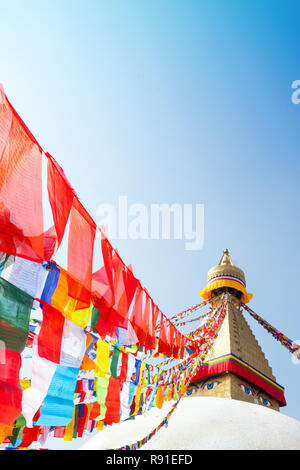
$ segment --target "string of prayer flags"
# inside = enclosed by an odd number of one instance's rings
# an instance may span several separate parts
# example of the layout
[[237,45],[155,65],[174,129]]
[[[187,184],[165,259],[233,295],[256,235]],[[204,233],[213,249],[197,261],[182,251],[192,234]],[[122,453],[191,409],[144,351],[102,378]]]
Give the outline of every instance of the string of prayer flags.
[[[178,375],[171,371],[165,372],[167,375],[163,381],[168,385],[161,385],[156,398],[157,387],[153,387],[155,377],[150,375],[151,369],[150,365],[143,364],[138,359],[128,354],[128,359],[123,362],[123,357],[120,362],[121,354],[119,349],[116,353],[116,346],[114,345],[113,354],[107,353],[108,359],[106,370],[110,372],[104,377],[106,383],[101,383],[97,379],[96,390],[98,386],[98,399],[101,403],[97,403],[98,409],[94,411],[94,414],[84,421],[88,423],[90,418],[95,418],[100,427],[103,427],[103,422],[109,423],[122,421],[130,416],[143,413],[154,405],[154,399],[156,399],[158,405],[162,406],[163,400],[169,400],[178,395],[178,391],[173,382],[178,379]],[[78,428],[81,434],[79,423],[79,409],[81,414],[84,408],[79,408],[76,412],[76,422],[72,429],[74,428],[73,437],[78,437]],[[121,380],[121,374],[124,378],[127,365],[127,378],[135,381],[127,383]],[[92,387],[86,380],[83,388],[83,382],[80,389],[77,388],[76,391]],[[135,363],[131,370],[135,372],[134,376],[128,369],[129,364],[133,365],[132,359],[134,359]],[[117,379],[120,383],[113,383],[110,378]],[[119,393],[117,397],[112,393],[119,389]],[[112,391],[108,392],[110,384]],[[113,410],[119,410],[119,415]],[[112,372],[117,377],[112,377]],[[146,376],[142,373],[144,369]],[[127,356],[125,352],[122,356]],[[185,371],[183,376],[187,376]],[[152,383],[147,387],[147,383]],[[68,438],[71,439],[71,433]],[[114,396],[114,400],[110,399]],[[83,425],[81,422],[81,430]],[[66,431],[64,436],[67,436]]]
[[183,326],[189,323],[193,322],[198,321],[206,317],[211,313],[209,312],[208,312],[204,314],[195,318],[189,319],[184,321],[180,321],[176,323],[176,327],[181,326]]
[[162,422],[150,433],[144,438],[132,444],[129,444],[113,450],[135,450],[139,449],[151,439],[163,426],[167,426],[170,419],[170,418],[174,412],[180,400],[180,398],[172,407]]
[[[0,339],[4,341],[6,348],[0,348],[0,354],[5,356],[5,365],[0,364],[0,434],[8,448],[27,448],[38,439],[42,446],[50,433],[62,437],[67,441],[82,436],[84,431],[101,430],[105,426],[143,413],[154,405],[161,407],[164,401],[177,398],[191,378],[197,366],[211,345],[221,323],[225,309],[214,313],[201,331],[204,337],[200,347],[186,353],[194,338],[183,335],[176,327],[176,323],[207,302],[199,304],[177,315],[173,324],[158,308],[147,291],[112,246],[101,228],[101,253],[95,252],[96,224],[79,200],[60,166],[50,154],[45,154],[1,90],[0,95],[0,313]],[[44,230],[44,211],[42,193],[42,158],[47,158],[47,194],[53,222],[48,230]],[[69,220],[67,270],[57,265],[52,259],[64,238]],[[19,378],[22,360],[21,353],[27,345],[26,356],[31,358],[32,376],[29,384],[22,388]],[[94,255],[102,254],[103,266],[93,273]],[[157,367],[145,362],[157,357],[163,358],[162,364]],[[41,319],[29,324],[31,310]]]
[[194,305],[183,311],[182,311],[175,315],[170,318],[171,320],[176,319],[180,319],[187,314],[192,313],[197,310],[201,308],[209,303],[209,301],[203,301],[199,303]]
[[260,324],[278,341],[285,347],[289,350],[290,353],[295,354],[298,359],[300,359],[300,345],[299,345],[282,333],[256,313],[249,307],[245,304],[241,302],[242,307]]
[[215,333],[223,319],[225,296],[220,305],[216,309],[212,309],[209,313],[208,320],[196,330],[188,334],[187,333],[187,337],[193,341],[197,341],[200,346],[205,343],[210,336],[214,337]]
[[[188,315],[193,313],[197,310],[201,308],[209,303],[209,301],[203,301],[203,302],[196,304],[191,307],[176,314],[170,317],[169,318],[169,319],[174,325],[179,326],[178,321],[180,321],[183,317],[188,316]],[[158,329],[160,328],[160,324],[161,323],[157,324],[156,329]]]

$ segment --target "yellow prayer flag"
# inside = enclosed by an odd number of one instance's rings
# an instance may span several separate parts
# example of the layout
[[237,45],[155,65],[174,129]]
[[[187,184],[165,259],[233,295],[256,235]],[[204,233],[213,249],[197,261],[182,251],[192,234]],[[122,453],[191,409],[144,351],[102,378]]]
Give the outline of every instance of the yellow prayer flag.
[[87,325],[91,317],[92,313],[92,301],[90,305],[88,308],[77,310],[71,313],[71,319],[74,323],[83,328],[85,328]]
[[107,373],[109,366],[109,344],[104,341],[100,339],[97,342],[97,347],[96,364],[96,368],[94,372],[94,375],[98,377],[105,377]]
[[5,425],[0,425],[0,444],[2,444],[2,443],[6,437],[12,435],[12,434],[14,427],[13,425],[9,426]]
[[74,407],[72,419],[70,423],[66,426],[63,439],[65,441],[72,441],[74,431],[75,415],[75,407]]
[[104,425],[104,421],[97,421],[96,425],[96,429],[99,431],[100,431],[102,430]]

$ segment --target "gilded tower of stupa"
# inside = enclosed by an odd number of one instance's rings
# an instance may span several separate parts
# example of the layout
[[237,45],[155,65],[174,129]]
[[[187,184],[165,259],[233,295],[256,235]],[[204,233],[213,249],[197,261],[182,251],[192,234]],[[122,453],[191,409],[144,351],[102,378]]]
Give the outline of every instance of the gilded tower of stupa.
[[253,296],[246,291],[246,282],[244,272],[233,264],[229,251],[225,249],[218,265],[210,269],[207,276],[207,285],[200,293],[202,299],[210,301],[212,308],[217,307],[224,293],[229,294],[228,299],[226,315],[217,338],[208,353],[203,364],[191,383],[187,395],[198,395],[228,398],[254,403],[277,410],[286,404],[284,394],[284,388],[276,382],[272,369],[242,312],[241,303],[248,303]]

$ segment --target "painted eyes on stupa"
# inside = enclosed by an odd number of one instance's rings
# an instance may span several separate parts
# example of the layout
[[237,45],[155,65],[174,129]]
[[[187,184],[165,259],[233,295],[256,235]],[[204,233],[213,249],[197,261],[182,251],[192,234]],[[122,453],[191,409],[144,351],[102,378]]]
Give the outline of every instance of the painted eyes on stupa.
[[202,388],[204,389],[202,390],[208,390],[208,391],[213,389],[214,388],[219,384],[221,383],[219,381],[215,381],[210,383],[205,384]]
[[253,391],[248,387],[243,384],[239,384],[240,387],[244,392],[245,393],[248,395],[253,395]]
[[199,387],[198,384],[194,384],[190,386],[186,393],[187,396],[189,396],[193,394],[193,393],[198,391]]
[[268,400],[264,397],[260,396],[259,399],[263,405],[268,406],[266,407],[271,407],[272,405],[269,400]]
[[255,401],[257,404],[257,397],[258,398],[263,405],[268,407],[272,407],[272,405],[270,401],[266,398],[258,394],[245,385],[243,384],[239,384],[240,388],[248,395],[254,395],[256,396]]
[[[202,390],[206,390],[209,391],[215,388],[221,382],[217,381],[212,381],[214,382],[206,383],[203,385],[201,387]],[[190,387],[186,394],[189,396],[193,394],[195,392],[197,392],[199,387],[197,385],[193,385],[195,386]]]

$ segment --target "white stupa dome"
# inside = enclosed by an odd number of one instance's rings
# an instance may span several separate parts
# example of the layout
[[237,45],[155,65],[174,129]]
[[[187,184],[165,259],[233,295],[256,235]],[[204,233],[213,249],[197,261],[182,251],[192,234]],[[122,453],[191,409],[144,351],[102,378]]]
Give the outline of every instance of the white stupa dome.
[[[141,450],[196,450],[200,449],[211,450],[300,450],[300,422],[281,413],[259,405],[232,399],[213,397],[183,397],[170,418],[168,427],[162,427],[151,440],[142,446]],[[154,408],[144,416],[138,416],[136,419],[113,425],[98,433],[81,447],[80,450],[103,449],[115,449],[124,445],[133,443],[143,438],[159,425],[170,409],[174,402],[166,402],[161,410]]]

